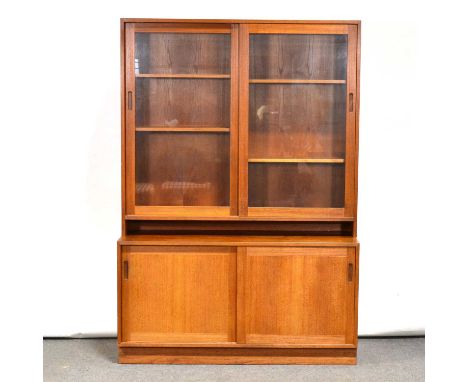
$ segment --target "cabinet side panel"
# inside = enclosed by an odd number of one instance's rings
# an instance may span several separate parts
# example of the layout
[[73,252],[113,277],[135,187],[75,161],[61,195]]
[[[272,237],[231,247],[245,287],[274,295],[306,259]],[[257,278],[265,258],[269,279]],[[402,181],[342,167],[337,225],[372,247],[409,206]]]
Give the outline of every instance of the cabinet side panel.
[[355,196],[354,194],[355,202],[355,214],[356,220],[353,232],[354,236],[357,236],[357,220],[358,198],[358,173],[359,151],[359,124],[360,102],[360,72],[361,50],[361,27],[360,22],[357,26],[357,40],[356,63],[356,110],[355,115],[356,113],[355,144]]

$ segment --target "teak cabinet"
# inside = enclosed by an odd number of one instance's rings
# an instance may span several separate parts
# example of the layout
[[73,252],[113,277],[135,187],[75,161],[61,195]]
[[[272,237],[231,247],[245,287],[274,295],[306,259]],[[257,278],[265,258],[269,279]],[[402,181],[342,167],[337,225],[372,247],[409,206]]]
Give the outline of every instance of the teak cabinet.
[[122,65],[122,236],[118,243],[118,329],[119,361],[123,363],[232,363],[355,364],[357,351],[357,293],[358,289],[357,192],[360,26],[359,21],[279,21],[122,19],[121,23]]

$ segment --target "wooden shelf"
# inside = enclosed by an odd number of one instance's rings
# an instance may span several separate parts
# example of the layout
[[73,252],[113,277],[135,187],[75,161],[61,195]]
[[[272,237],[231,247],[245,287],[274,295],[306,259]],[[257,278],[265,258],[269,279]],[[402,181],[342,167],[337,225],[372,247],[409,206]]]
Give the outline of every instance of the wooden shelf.
[[227,79],[231,78],[229,74],[136,74],[135,77],[138,78],[162,78],[162,79],[166,78],[171,79],[171,78],[178,79]]
[[294,158],[253,158],[248,160],[249,163],[344,163],[344,159],[338,158],[316,158],[312,159]]
[[[229,211],[223,212],[223,207],[216,207],[221,211],[218,213],[205,214],[197,213],[190,213],[191,207],[175,207],[175,212],[168,211],[159,213],[154,211],[162,208],[149,206],[150,207],[141,207],[153,210],[150,212],[143,212],[140,207],[138,213],[125,215],[125,220],[140,220],[175,221],[264,221],[275,221],[298,222],[354,222],[356,218],[339,216],[339,212],[335,214],[327,209],[326,213],[321,209],[315,209],[319,211],[315,213],[309,213],[310,209],[306,209],[305,213],[300,215],[296,213],[294,217],[284,214],[274,214],[268,215],[269,211],[263,214],[259,213],[259,209],[265,209],[260,207],[252,211],[252,207],[248,208],[251,212],[249,216],[239,216],[229,215]],[[179,213],[180,209],[188,210],[185,215]],[[305,208],[297,208],[296,211],[302,210]],[[289,213],[292,209],[285,208]]]
[[230,129],[225,127],[198,127],[182,126],[176,127],[162,126],[158,126],[150,127],[147,126],[143,127],[136,127],[136,132],[181,132],[179,133],[188,132],[213,133],[229,133]]
[[358,240],[354,237],[332,236],[281,236],[227,235],[131,235],[127,235],[120,238],[119,243],[123,245],[190,245],[233,246],[302,246],[321,247],[325,246],[340,247],[358,246]]
[[312,84],[346,84],[346,80],[324,80],[302,79],[251,79],[248,81],[252,84],[257,84],[255,83],[264,84],[273,84],[277,83],[282,84],[293,84],[297,83]]

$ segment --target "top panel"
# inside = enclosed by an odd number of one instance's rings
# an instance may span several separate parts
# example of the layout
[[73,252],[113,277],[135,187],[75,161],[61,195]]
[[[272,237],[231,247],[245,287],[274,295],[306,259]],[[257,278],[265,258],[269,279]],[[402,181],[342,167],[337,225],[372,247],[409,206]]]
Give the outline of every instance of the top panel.
[[121,23],[155,23],[159,22],[166,23],[202,23],[206,24],[210,23],[215,24],[227,24],[231,23],[244,24],[285,24],[289,23],[294,24],[335,24],[358,25],[362,24],[360,20],[254,20],[232,19],[164,19],[142,18],[121,18]]

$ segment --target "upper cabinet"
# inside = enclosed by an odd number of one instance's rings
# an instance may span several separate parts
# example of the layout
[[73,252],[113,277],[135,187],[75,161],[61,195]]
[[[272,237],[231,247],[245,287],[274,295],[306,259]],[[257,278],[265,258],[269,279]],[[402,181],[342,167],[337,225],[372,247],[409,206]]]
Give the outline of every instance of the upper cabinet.
[[125,33],[125,196],[125,214],[154,217],[215,218],[231,217],[250,218],[353,218],[355,214],[357,66],[357,26],[349,24],[317,24],[127,23]]

